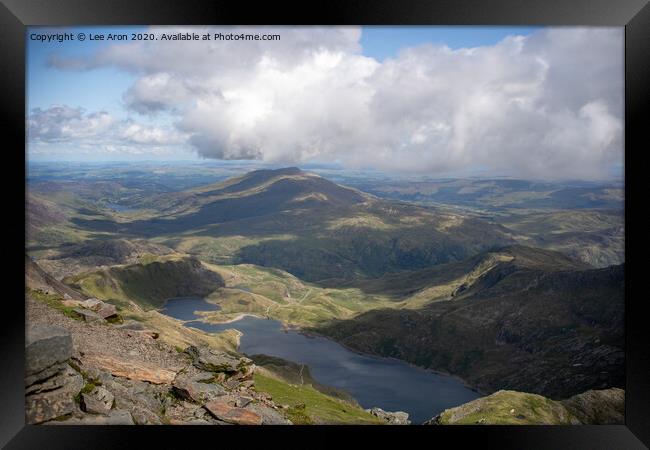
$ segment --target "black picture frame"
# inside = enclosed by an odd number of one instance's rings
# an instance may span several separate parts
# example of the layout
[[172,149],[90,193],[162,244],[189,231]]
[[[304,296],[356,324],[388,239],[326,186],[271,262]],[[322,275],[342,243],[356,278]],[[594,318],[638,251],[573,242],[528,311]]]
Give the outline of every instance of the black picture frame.
[[[32,25],[154,25],[177,24],[306,25],[494,25],[625,26],[625,244],[626,263],[625,286],[626,338],[626,424],[621,426],[379,427],[221,427],[25,426],[24,414],[24,294],[16,280],[23,278],[24,246],[7,255],[2,304],[4,316],[0,330],[0,444],[12,449],[22,448],[69,449],[140,447],[144,441],[147,447],[174,448],[198,444],[198,438],[217,446],[239,445],[251,448],[250,438],[264,439],[261,445],[296,443],[302,447],[314,444],[339,445],[354,435],[369,440],[397,445],[462,445],[469,441],[502,449],[513,448],[632,449],[650,446],[650,351],[647,320],[641,309],[645,301],[639,279],[642,268],[640,223],[632,219],[631,211],[642,206],[644,180],[640,160],[646,149],[643,117],[647,117],[650,106],[647,83],[650,79],[650,7],[647,0],[545,0],[458,0],[452,1],[402,0],[398,1],[320,0],[283,7],[277,2],[261,2],[256,5],[241,1],[191,0],[120,0],[111,2],[98,0],[0,0],[0,88],[3,93],[0,106],[5,158],[10,158],[3,171],[5,207],[24,211],[24,189],[20,189],[19,159],[25,157],[25,27]],[[5,239],[18,247],[24,231],[20,213],[7,213],[4,223]],[[631,282],[633,272],[637,280],[634,291]]]

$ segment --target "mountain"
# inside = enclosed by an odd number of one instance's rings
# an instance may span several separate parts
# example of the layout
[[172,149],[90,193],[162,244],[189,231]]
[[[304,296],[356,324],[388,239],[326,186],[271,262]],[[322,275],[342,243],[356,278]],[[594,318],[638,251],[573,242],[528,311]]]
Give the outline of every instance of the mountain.
[[174,220],[170,221],[163,220],[150,222],[149,225],[158,225],[166,229],[190,228],[261,216],[276,212],[303,209],[348,207],[365,201],[369,196],[353,189],[340,186],[314,174],[302,171],[296,167],[271,170],[258,170],[218,183],[176,193],[159,195],[143,205],[161,212],[163,217],[173,213]]
[[118,239],[96,239],[84,241],[78,244],[71,244],[62,246],[55,250],[49,250],[46,258],[42,258],[38,261],[40,266],[54,277],[59,279],[85,272],[92,271],[101,266],[109,266],[125,264],[132,264],[158,256],[174,253],[170,248],[141,239],[136,240]]
[[192,254],[212,263],[247,263],[280,268],[308,281],[319,281],[335,278],[377,277],[389,272],[422,268],[463,259],[486,250],[514,243],[507,229],[494,223],[435,208],[382,200],[368,194],[336,184],[317,175],[294,168],[255,171],[216,184],[174,193],[154,195],[138,206],[140,212],[131,216],[121,216],[119,220],[107,221],[105,217],[72,219],[75,225],[87,231],[118,234],[123,237],[152,239],[176,250]]
[[[386,309],[369,311],[349,320],[335,320],[314,330],[358,351],[406,360],[420,366],[458,375],[484,392],[509,389],[539,394],[554,398],[565,398],[587,390],[623,386],[624,380],[624,265],[600,269],[592,269],[559,253],[514,245],[483,256],[484,260],[493,259],[489,270],[484,271],[465,286],[443,300],[431,302],[418,309]],[[479,261],[475,259],[466,265],[471,267]]]
[[92,272],[64,278],[63,282],[73,288],[90,296],[104,298],[123,302],[134,301],[146,309],[162,306],[167,299],[176,297],[197,296],[205,296],[225,284],[218,274],[205,268],[197,258],[172,256],[151,261],[127,265],[109,267]]

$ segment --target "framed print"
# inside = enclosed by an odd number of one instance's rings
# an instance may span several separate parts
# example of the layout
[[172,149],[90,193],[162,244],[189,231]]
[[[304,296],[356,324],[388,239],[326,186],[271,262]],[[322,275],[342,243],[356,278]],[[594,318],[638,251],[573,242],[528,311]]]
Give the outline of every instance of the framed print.
[[24,235],[24,248],[8,252],[15,276],[6,277],[11,290],[2,341],[2,443],[9,448],[128,448],[138,435],[175,447],[192,440],[254,446],[249,440],[340,442],[348,437],[399,443],[412,437],[512,448],[644,448],[648,443],[648,345],[639,285],[639,223],[629,215],[640,206],[643,112],[648,112],[648,2],[502,2],[471,2],[331,2],[280,9],[267,3],[256,8],[231,2],[2,2],[3,123],[8,141],[7,179],[24,176],[24,192],[8,182],[6,199],[25,215],[8,213],[7,236]]

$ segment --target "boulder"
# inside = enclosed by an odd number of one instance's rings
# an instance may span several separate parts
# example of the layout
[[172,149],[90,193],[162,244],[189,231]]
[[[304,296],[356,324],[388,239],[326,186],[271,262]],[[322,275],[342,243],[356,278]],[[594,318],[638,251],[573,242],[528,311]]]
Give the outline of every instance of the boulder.
[[115,306],[111,304],[102,301],[95,298],[92,298],[87,300],[80,303],[80,305],[84,308],[94,312],[103,319],[106,319],[117,315],[117,310]]
[[114,377],[108,373],[104,372],[99,378],[103,386],[113,394],[115,398],[115,408],[128,411],[136,424],[161,424],[162,421],[159,415],[160,411],[167,405],[168,399],[165,395],[168,391],[168,386],[164,385],[158,385],[138,380],[118,377]]
[[158,367],[146,365],[146,364],[134,361],[126,360],[104,355],[86,355],[85,360],[86,364],[94,366],[109,372],[114,376],[127,378],[133,380],[137,380],[144,381],[155,384],[171,384],[174,380],[176,376],[176,372]]
[[391,425],[408,425],[411,423],[408,419],[409,416],[408,413],[400,411],[396,412],[389,412],[377,407],[365,410],[375,416],[385,421]]
[[103,302],[96,298],[90,298],[86,300],[79,303],[83,306],[83,307],[91,310],[95,310],[99,308],[105,302]]
[[114,395],[106,389],[100,386],[97,386],[89,393],[82,394],[81,399],[81,406],[84,411],[93,414],[108,414],[112,407],[114,400]]
[[74,308],[73,311],[81,316],[84,321],[89,322],[103,322],[104,320],[100,315],[95,312],[88,309],[80,308]]
[[25,397],[25,416],[27,424],[36,424],[66,416],[76,411],[77,407],[74,398],[80,391],[84,384],[82,376],[68,366],[61,374],[55,376],[54,380],[48,379],[50,385],[47,389],[43,389],[36,393],[31,393]]
[[26,361],[26,376],[35,375],[57,364],[65,362],[72,356],[73,350],[73,345],[71,335],[66,329],[57,326],[40,325],[36,326],[28,326],[26,333],[26,347],[25,351]]
[[207,402],[204,406],[205,409],[217,419],[229,423],[240,425],[262,425],[262,417],[256,412],[246,409],[237,407],[230,404],[233,400],[228,401],[227,397],[223,397]]
[[206,347],[198,348],[194,346],[190,346],[184,351],[192,357],[194,366],[202,370],[214,372],[219,372],[234,373],[242,371],[248,372],[252,362],[250,359],[243,357],[236,357],[224,352],[215,351]]
[[217,384],[206,383],[198,380],[206,379],[204,375],[189,377],[183,374],[179,374],[174,380],[172,389],[179,395],[184,398],[192,400],[198,403],[204,403],[218,397],[226,394],[225,388]]
[[290,425],[293,423],[288,420],[280,413],[276,410],[268,406],[261,404],[255,404],[249,403],[245,408],[246,410],[251,411],[257,414],[261,417],[261,421],[262,425]]

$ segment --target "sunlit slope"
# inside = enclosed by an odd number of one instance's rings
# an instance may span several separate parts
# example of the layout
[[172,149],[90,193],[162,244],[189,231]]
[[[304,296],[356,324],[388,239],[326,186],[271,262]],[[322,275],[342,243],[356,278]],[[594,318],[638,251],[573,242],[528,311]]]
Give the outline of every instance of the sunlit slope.
[[[440,210],[381,200],[353,189],[340,186],[316,175],[293,169],[257,171],[219,184],[173,194],[158,196],[143,206],[160,212],[154,217],[121,223],[119,229],[128,236],[144,236],[181,251],[194,254],[207,261],[218,263],[247,263],[283,269],[305,280],[314,281],[337,278],[376,277],[388,272],[422,268],[463,259],[492,248],[513,243],[506,229],[496,224]],[[94,221],[85,221],[83,225],[92,229]]]

